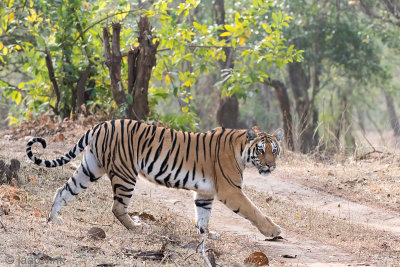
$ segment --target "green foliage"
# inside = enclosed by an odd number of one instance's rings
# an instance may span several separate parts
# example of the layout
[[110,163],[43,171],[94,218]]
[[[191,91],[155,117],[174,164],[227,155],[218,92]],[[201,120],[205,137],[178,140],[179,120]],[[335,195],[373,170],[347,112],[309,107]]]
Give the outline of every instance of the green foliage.
[[[300,61],[302,51],[298,51],[292,46],[286,47],[286,39],[282,37],[281,30],[289,26],[288,22],[292,19],[281,12],[273,13],[269,8],[273,5],[267,1],[254,1],[247,11],[241,12],[235,11],[232,23],[221,26],[215,25],[214,23],[204,24],[199,20],[193,21],[191,26],[187,21],[191,11],[198,6],[199,1],[190,1],[174,6],[170,1],[162,0],[153,4],[154,11],[148,14],[153,17],[157,18],[161,25],[157,32],[161,39],[160,48],[168,51],[159,56],[157,66],[154,72],[154,77],[160,81],[164,79],[165,85],[172,89],[175,96],[185,99],[190,95],[189,88],[193,86],[195,81],[199,75],[218,69],[219,61],[226,61],[226,56],[223,47],[229,47],[235,50],[235,68],[231,70],[222,70],[223,74],[222,80],[215,85],[222,86],[223,95],[235,95],[245,97],[247,88],[267,79],[266,67],[273,65],[280,67],[294,60]],[[271,24],[266,24],[265,19],[269,14],[272,18]],[[191,72],[184,71],[190,66]],[[222,40],[220,36],[228,38]]]
[[[234,69],[221,71],[222,80],[215,86],[221,89],[223,95],[234,95],[244,97],[261,81],[268,78],[267,68],[273,66],[281,67],[289,62],[302,60],[301,51],[297,51],[293,46],[287,46],[287,42],[282,33],[292,18],[279,11],[272,11],[273,4],[268,1],[254,1],[246,11],[230,9],[227,15],[229,23],[218,27],[210,17],[196,15],[196,8],[206,9],[205,4],[197,0],[174,2],[170,0],[160,0],[144,11],[134,11],[134,6],[124,1],[111,2],[106,0],[92,1],[68,0],[64,1],[50,0],[1,2],[1,34],[7,35],[7,40],[0,43],[0,59],[5,65],[18,56],[22,71],[29,74],[30,78],[14,88],[3,89],[3,94],[20,107],[17,116],[34,117],[51,108],[59,111],[61,117],[68,116],[73,112],[75,98],[74,91],[80,76],[90,62],[95,63],[89,78],[95,82],[87,91],[87,104],[91,110],[104,109],[123,117],[125,105],[119,110],[112,101],[108,71],[103,65],[103,46],[101,38],[102,27],[113,21],[123,22],[121,33],[121,52],[126,53],[130,47],[137,45],[135,28],[138,15],[143,14],[149,16],[154,27],[154,34],[160,42],[157,64],[154,69],[149,94],[151,109],[151,119],[162,118],[178,128],[194,129],[198,120],[193,101],[193,91],[198,90],[197,83],[199,78],[212,72],[220,72],[220,62],[227,60],[224,48],[228,47],[235,50]],[[179,111],[173,115],[157,114],[155,107],[160,100],[173,97],[179,102]],[[48,49],[51,55],[55,78],[59,88],[60,100],[57,108],[54,86],[49,76],[44,53]],[[122,72],[123,88],[127,88],[127,65],[125,57]],[[134,100],[127,94],[127,105]]]

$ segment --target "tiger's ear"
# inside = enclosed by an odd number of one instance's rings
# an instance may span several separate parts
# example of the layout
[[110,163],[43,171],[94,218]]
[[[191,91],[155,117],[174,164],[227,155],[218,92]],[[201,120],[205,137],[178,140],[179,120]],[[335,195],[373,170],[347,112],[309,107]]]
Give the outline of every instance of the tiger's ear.
[[273,134],[273,135],[277,140],[279,142],[282,140],[284,133],[283,129],[280,128],[276,130]]
[[252,129],[248,129],[246,133],[247,139],[247,141],[251,141],[255,139],[256,138],[256,134],[254,130]]

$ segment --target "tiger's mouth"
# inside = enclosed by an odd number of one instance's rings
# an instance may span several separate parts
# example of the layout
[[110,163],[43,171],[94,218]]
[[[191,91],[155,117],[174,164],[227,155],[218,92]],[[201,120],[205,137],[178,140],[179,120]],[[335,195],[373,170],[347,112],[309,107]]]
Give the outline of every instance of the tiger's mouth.
[[259,169],[259,173],[264,176],[267,176],[271,174],[271,170],[269,169]]

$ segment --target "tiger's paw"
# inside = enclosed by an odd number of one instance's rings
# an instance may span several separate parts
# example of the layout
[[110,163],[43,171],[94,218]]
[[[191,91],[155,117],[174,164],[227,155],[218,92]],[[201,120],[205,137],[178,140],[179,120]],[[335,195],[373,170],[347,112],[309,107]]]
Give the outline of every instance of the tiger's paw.
[[62,219],[59,215],[55,214],[49,213],[47,221],[49,223],[53,223],[58,225],[62,225],[63,224],[63,220]]
[[267,228],[270,228],[266,231],[263,231],[262,234],[267,237],[274,237],[278,236],[282,233],[282,229],[277,225],[274,225]]

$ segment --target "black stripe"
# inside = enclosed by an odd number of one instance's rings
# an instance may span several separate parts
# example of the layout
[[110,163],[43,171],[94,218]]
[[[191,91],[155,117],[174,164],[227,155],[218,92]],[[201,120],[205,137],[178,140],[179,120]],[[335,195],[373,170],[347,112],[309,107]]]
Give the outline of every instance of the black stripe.
[[204,132],[203,139],[203,147],[204,161],[206,160],[206,148],[205,144],[206,142],[206,138],[207,134],[205,133]]
[[139,150],[141,142],[141,140],[145,132],[146,128],[144,128],[138,139],[137,144],[137,154],[136,152],[137,156],[136,154],[137,161],[138,163],[139,157]]
[[76,179],[73,177],[71,177],[72,182],[74,183],[75,187],[77,187]]
[[164,178],[164,182],[165,186],[170,187],[171,187],[170,183],[169,182],[170,176],[171,178],[171,173],[170,173]]
[[141,156],[143,154],[146,147],[147,143],[149,140],[150,139],[146,139],[143,144],[142,147],[141,152]]
[[191,135],[192,134],[188,133],[188,142],[186,155],[186,159],[188,162],[190,149],[191,139]]
[[96,178],[95,176],[90,170],[88,166],[85,167],[85,165],[86,164],[87,166],[86,160],[85,158],[85,163],[85,164],[82,164],[81,165],[83,173],[88,177],[89,177],[91,182],[93,182],[99,179],[100,178]]
[[157,134],[152,133],[152,137],[150,139],[148,144],[146,145],[149,146],[150,146],[154,140],[156,135]]
[[154,179],[156,179],[165,172],[168,168],[168,166],[166,165],[168,161],[169,157],[169,154],[171,153],[168,153],[162,163],[160,167],[160,169],[158,173],[154,176]]
[[152,130],[152,134],[153,136],[157,128],[157,126],[153,125],[152,128],[153,126]]
[[117,196],[114,196],[114,200],[116,200],[122,204],[125,205],[125,202],[124,204],[123,199]]
[[128,188],[125,186],[121,184],[117,184],[117,182],[113,187],[113,192],[115,193],[117,189],[118,189],[125,192],[131,192],[135,189],[133,188]]
[[74,196],[78,194],[79,193],[75,193],[71,188],[68,183],[66,183],[65,188],[69,191],[71,195],[75,195]]
[[213,130],[211,131],[211,135],[209,143],[209,147],[210,151],[209,150],[210,156],[211,158],[212,146],[212,141],[216,132],[217,131]]
[[199,141],[200,133],[197,133],[196,136],[196,161],[198,161],[198,154],[199,150],[198,152],[199,148]]
[[164,135],[166,128],[163,128],[160,134],[158,142],[159,141],[161,140],[161,139]]
[[147,137],[150,130],[151,126],[147,125],[147,129],[145,137]]
[[128,197],[126,198],[131,198],[132,196],[132,194],[120,194],[122,193],[118,194],[119,196]]
[[121,140],[120,145],[122,148],[125,160],[127,161],[126,150],[125,151],[124,136],[124,120],[120,120],[121,130]]
[[145,165],[147,166],[148,161],[151,153],[152,152],[152,148],[154,147],[150,147],[150,149],[149,149],[145,158]]
[[176,173],[175,174],[174,179],[176,179],[180,172],[183,164],[183,158],[178,169]]
[[196,168],[196,162],[194,162],[194,165],[192,175],[192,180],[196,179],[195,178]]
[[156,162],[159,156],[163,146],[164,138],[161,142],[160,146],[157,149],[155,153],[154,159],[153,160],[149,166],[148,169],[148,173],[152,173],[151,172],[153,168],[154,163]]
[[189,171],[188,171],[183,181],[183,185],[182,185],[184,188],[189,178]]
[[175,168],[177,161],[177,160],[179,153],[180,149],[180,145],[179,143],[178,148],[176,152],[175,156],[171,170],[173,170]]
[[[131,165],[130,167],[133,171],[135,176],[139,175],[134,165],[134,158],[133,153],[134,151],[132,146],[134,134],[133,133],[135,128],[137,124],[134,125],[131,131],[129,131],[128,132],[128,128],[129,124],[133,121],[129,121],[127,128],[127,135],[128,145],[129,161]],[[130,139],[129,137],[129,132],[131,133]]]

